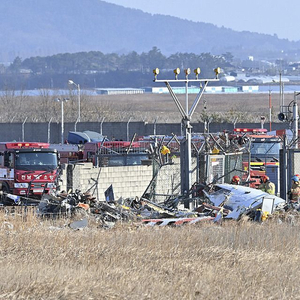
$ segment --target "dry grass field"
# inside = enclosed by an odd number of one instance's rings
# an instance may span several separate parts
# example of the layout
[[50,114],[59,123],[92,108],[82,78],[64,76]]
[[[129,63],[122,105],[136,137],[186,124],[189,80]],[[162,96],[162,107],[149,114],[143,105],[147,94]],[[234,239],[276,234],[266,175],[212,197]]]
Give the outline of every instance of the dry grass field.
[[[82,93],[81,98],[81,122],[92,121],[100,122],[104,117],[106,122],[128,121],[130,117],[132,121],[139,121],[163,123],[178,123],[182,118],[174,101],[169,94],[154,94],[118,95],[109,95],[89,96]],[[203,118],[212,117],[214,122],[232,122],[237,118],[239,122],[259,122],[261,115],[269,116],[269,97],[268,93],[237,93],[235,94],[204,94],[199,103],[191,121],[194,122],[203,121]],[[0,96],[0,104],[7,108],[0,112],[0,122],[23,122],[25,117],[28,117],[27,122],[48,122],[52,117],[52,122],[59,122],[61,117],[61,104],[52,100],[62,95],[52,96],[44,93],[39,96],[31,97],[27,96],[19,97],[8,95]],[[64,103],[64,114],[65,122],[75,122],[77,117],[78,107],[77,95],[72,95],[69,102]],[[272,117],[273,121],[277,121],[277,115],[279,111],[279,94],[271,94]],[[293,100],[293,93],[284,95],[286,104]],[[196,98],[195,93],[189,96],[189,109]],[[185,110],[185,95],[177,95]]]
[[254,223],[223,223],[223,225],[208,224],[190,225],[183,227],[142,227],[135,224],[121,224],[110,230],[99,228],[96,222],[90,220],[86,229],[75,231],[64,225],[68,220],[48,221],[42,220],[30,215],[25,219],[18,216],[6,216],[0,213],[0,266],[1,270],[0,299],[296,299],[300,299],[299,274],[300,226],[268,221],[262,224]]
[[[116,96],[110,95],[106,95],[89,98],[85,103],[92,104],[93,109],[89,109],[89,105],[86,105],[86,110],[82,112],[88,117],[96,118],[95,112],[101,112],[106,121],[127,121],[131,116],[134,121],[146,121],[150,122],[156,119],[159,123],[169,123],[181,121],[181,116],[176,106],[174,101],[169,94],[143,94],[141,95],[122,95]],[[193,116],[192,121],[203,121],[203,116],[211,117],[217,122],[231,121],[238,117],[238,122],[260,122],[261,115],[269,116],[269,95],[266,93],[239,93],[237,94],[205,94],[201,99]],[[279,94],[275,94],[271,96],[272,117],[273,121],[277,121],[277,115],[279,112]],[[185,95],[177,95],[184,109],[186,105]],[[293,94],[285,94],[285,101],[286,104],[293,100]],[[193,94],[189,96],[189,108],[191,107],[197,95]]]

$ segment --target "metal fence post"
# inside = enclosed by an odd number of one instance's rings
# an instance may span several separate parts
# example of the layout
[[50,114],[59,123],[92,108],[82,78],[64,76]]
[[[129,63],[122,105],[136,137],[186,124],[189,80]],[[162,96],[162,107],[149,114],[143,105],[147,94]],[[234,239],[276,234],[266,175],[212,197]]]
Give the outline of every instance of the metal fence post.
[[25,136],[25,125],[27,118],[28,117],[26,117],[23,122],[22,125],[22,142],[24,142]]

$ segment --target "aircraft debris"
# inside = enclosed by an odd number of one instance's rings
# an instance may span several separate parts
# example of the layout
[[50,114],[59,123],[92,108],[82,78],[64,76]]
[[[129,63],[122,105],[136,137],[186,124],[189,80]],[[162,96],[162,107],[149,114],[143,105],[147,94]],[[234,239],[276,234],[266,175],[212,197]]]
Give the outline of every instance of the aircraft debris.
[[[257,219],[256,215],[259,208],[261,212],[266,211],[270,214],[279,209],[281,209],[286,205],[286,201],[283,199],[274,195],[269,194],[260,190],[244,186],[235,185],[227,184],[215,184],[212,190],[208,191],[204,191],[205,195],[210,202],[215,206],[223,208],[222,212],[224,219],[230,219],[239,220],[244,214],[250,217],[251,220]],[[220,217],[220,213],[216,218],[219,219]]]
[[86,218],[79,220],[73,222],[69,224],[69,227],[75,230],[81,230],[86,227],[88,226],[88,219]]
[[[82,193],[79,189],[72,192],[63,192],[54,195],[50,194],[44,194],[39,202],[37,206],[37,213],[39,217],[46,218],[58,218],[65,217],[70,219],[68,227],[75,230],[81,230],[88,227],[90,218],[94,218],[100,227],[108,229],[112,228],[119,222],[133,222],[145,226],[175,226],[188,225],[204,222],[218,222],[229,219],[238,221],[244,219],[262,222],[272,217],[274,213],[296,212],[300,212],[300,205],[292,204],[286,204],[285,200],[257,189],[239,185],[223,184],[214,184],[209,185],[201,184],[194,184],[190,191],[184,195],[175,195],[166,197],[165,201],[158,203],[149,200],[147,196],[114,200],[114,197],[109,197],[104,201],[97,200],[94,196],[89,193]],[[12,197],[8,195],[15,203],[15,207],[24,205],[24,199]],[[194,209],[180,209],[186,201],[194,203]]]

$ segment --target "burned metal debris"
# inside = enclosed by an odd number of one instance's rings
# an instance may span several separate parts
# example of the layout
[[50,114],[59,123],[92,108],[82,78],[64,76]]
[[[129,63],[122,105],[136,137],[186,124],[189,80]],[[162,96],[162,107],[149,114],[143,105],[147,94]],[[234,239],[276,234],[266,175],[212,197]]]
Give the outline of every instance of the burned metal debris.
[[[156,203],[144,197],[140,197],[105,201],[99,201],[89,193],[82,193],[79,189],[69,193],[63,192],[56,195],[45,194],[35,207],[37,208],[37,216],[43,218],[69,218],[69,227],[75,230],[79,230],[88,227],[89,221],[93,219],[102,228],[112,228],[118,223],[123,222],[133,222],[136,224],[147,226],[179,226],[187,224],[196,224],[200,222],[218,222],[229,219],[238,221],[242,219],[246,216],[248,220],[258,221],[260,222],[271,216],[276,212],[280,213],[289,212],[298,212],[300,209],[299,204],[286,204],[285,200],[268,194],[259,190],[247,187],[228,184],[215,184],[211,185],[195,184],[189,192],[185,195],[167,197],[165,201],[161,203]],[[13,201],[15,206],[25,206],[29,199],[16,198],[8,194],[4,196]],[[184,209],[183,205],[187,201],[192,205],[192,209]]]

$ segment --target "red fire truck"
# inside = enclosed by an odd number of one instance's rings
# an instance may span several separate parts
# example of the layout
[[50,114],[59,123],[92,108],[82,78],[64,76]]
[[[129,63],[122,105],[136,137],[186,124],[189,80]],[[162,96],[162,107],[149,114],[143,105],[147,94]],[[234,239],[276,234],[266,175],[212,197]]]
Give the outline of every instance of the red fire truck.
[[103,142],[88,142],[84,144],[83,151],[83,160],[86,161],[93,162],[94,165],[117,166],[136,165],[141,164],[143,159],[144,160],[148,159],[148,153],[145,147],[145,143],[138,141],[132,141],[134,142],[126,141],[107,141]]
[[[244,154],[243,164],[244,170],[250,172],[250,181],[252,181],[251,187],[255,187],[257,188],[260,183],[260,178],[264,175],[271,175],[266,173],[267,169],[272,169],[272,174],[278,174],[279,170],[279,152],[281,148],[282,140],[280,137],[272,135],[268,135],[266,129],[239,128],[235,128],[234,131],[235,136],[241,139],[245,138],[244,143],[249,143],[249,147],[250,153]],[[250,158],[250,171],[248,166],[249,164],[249,156]]]
[[105,165],[116,165],[120,166],[125,165],[141,164],[141,160],[147,159],[149,152],[146,152],[146,146],[149,147],[149,143],[138,141],[106,141],[102,142],[88,142],[84,144],[63,144],[65,145],[57,144],[51,144],[50,147],[55,149],[58,151],[60,158],[60,164],[69,164],[91,162],[95,165],[99,165],[99,161],[100,157]]
[[2,185],[2,191],[13,194],[35,198],[40,198],[43,193],[48,193],[50,189],[56,190],[56,185],[59,167],[59,157],[56,149],[51,149],[49,143],[29,142],[0,142],[0,182]]

